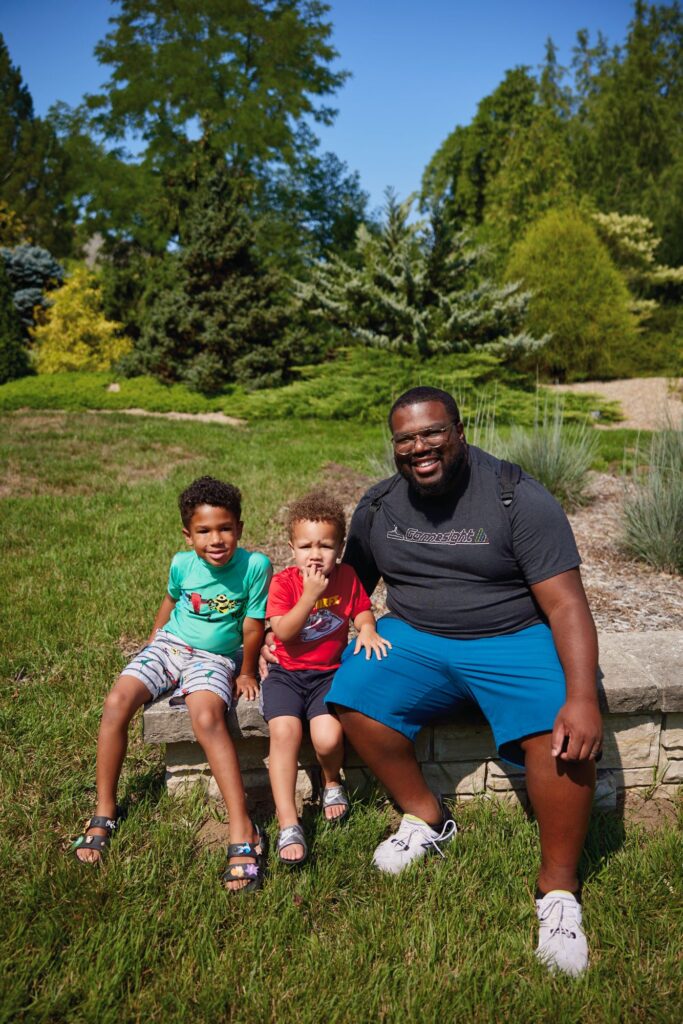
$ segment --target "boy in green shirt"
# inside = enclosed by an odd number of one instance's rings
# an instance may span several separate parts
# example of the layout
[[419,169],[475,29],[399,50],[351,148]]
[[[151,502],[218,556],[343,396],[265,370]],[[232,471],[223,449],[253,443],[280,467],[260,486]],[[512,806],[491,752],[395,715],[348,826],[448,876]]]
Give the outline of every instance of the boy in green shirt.
[[[98,737],[96,813],[74,845],[76,857],[83,863],[98,863],[119,822],[115,794],[127,746],[128,726],[138,707],[177,687],[187,706],[196,738],[203,748],[228,811],[230,828],[229,863],[222,880],[231,891],[251,891],[261,887],[266,840],[250,820],[235,747],[227,729],[225,713],[240,694],[253,701],[259,692],[255,668],[263,637],[266,600],[272,569],[267,556],[238,547],[242,532],[240,491],[235,487],[207,476],[197,479],[180,495],[179,504],[185,539],[192,550],[175,555],[171,563],[168,587],[145,647],[125,668],[106,699]],[[234,657],[243,644],[242,664],[238,674]]]

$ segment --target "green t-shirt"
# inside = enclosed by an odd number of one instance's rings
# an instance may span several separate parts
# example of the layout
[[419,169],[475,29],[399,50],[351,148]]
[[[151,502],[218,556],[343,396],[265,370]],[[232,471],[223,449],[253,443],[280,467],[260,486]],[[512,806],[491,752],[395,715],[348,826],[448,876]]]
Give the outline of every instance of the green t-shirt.
[[242,643],[243,623],[245,617],[264,619],[269,584],[272,574],[272,567],[268,558],[260,552],[251,552],[238,547],[226,566],[212,567],[192,551],[178,553],[173,558],[169,572],[168,593],[177,603],[165,628],[192,647],[229,656],[235,653]]

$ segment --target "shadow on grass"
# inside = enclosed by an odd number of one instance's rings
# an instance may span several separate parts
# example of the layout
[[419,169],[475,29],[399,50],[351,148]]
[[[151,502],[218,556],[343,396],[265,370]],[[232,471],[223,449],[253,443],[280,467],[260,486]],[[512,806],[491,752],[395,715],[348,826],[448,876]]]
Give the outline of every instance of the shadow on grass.
[[592,814],[579,868],[580,876],[585,883],[600,873],[624,845],[625,837],[625,826],[623,814],[617,811],[602,811],[594,809]]

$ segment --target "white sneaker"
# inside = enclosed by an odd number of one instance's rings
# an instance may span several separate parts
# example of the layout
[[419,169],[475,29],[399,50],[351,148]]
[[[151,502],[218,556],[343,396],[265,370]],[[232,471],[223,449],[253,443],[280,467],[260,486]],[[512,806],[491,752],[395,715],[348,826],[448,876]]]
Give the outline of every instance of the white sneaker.
[[582,973],[588,965],[588,951],[586,937],[582,927],[582,910],[580,904],[572,893],[564,890],[552,890],[541,899],[537,899],[536,905],[539,922],[539,936],[536,955],[551,971],[556,969],[570,975],[576,976]]
[[435,830],[423,820],[413,815],[404,814],[397,832],[378,845],[373,856],[373,865],[381,871],[394,874],[398,874],[415,861],[424,857],[429,853],[436,852],[444,856],[439,844],[449,841],[457,832],[456,822],[451,819],[446,820],[440,832]]

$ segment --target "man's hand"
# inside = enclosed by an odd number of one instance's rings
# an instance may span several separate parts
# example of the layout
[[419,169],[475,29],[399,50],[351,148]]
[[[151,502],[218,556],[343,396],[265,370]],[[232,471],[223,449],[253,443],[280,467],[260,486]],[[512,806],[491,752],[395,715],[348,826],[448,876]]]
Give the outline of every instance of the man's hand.
[[590,698],[575,697],[568,700],[560,709],[556,718],[552,734],[551,755],[564,761],[578,761],[595,760],[602,748],[602,720],[597,700]]
[[328,583],[328,579],[319,567],[307,566],[302,570],[303,582],[303,596],[313,604],[323,594],[327,587]]
[[259,691],[259,685],[255,676],[243,673],[236,678],[235,685],[235,694],[238,699],[240,695],[244,695],[247,700],[252,701],[258,697]]

